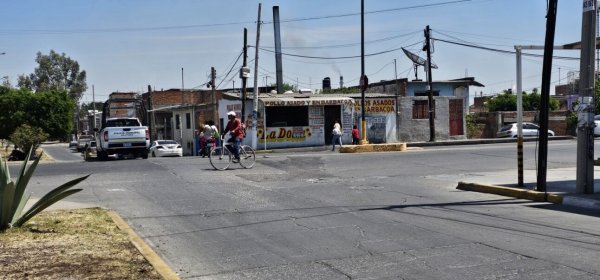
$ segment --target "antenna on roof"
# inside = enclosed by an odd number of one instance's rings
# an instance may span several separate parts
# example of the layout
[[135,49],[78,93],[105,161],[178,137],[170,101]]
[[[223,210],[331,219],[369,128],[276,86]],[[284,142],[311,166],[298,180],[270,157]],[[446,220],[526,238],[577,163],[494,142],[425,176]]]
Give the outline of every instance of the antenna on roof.
[[[413,65],[415,69],[415,80],[418,80],[418,66],[424,66],[427,64],[427,60],[423,58],[422,58],[415,54],[403,48],[402,49],[405,54],[413,63]],[[431,68],[437,69],[439,67],[433,63],[431,63]]]

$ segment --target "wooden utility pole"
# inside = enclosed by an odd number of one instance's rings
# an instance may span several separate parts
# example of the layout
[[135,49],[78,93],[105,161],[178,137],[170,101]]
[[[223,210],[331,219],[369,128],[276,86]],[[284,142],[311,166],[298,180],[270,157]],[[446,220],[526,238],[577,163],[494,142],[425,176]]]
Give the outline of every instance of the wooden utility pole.
[[548,140],[548,122],[549,100],[552,66],[552,59],[554,47],[554,41],[556,20],[557,0],[551,0],[549,3],[546,19],[547,19],[544,52],[542,75],[541,95],[540,104],[540,130],[538,134],[539,147],[538,156],[537,191],[546,192]]
[[[258,97],[259,93],[258,88],[258,71],[259,49],[259,43],[261,23],[261,4],[260,2],[258,8],[257,31],[255,48],[254,77],[254,89],[253,108],[252,129],[251,138],[251,142],[252,148],[256,150],[257,146],[257,128],[258,122],[257,124],[258,112]],[[265,130],[266,130],[266,124],[263,124]],[[266,135],[266,131],[262,132]],[[265,146],[266,148],[266,141]]]
[[431,53],[430,28],[427,24],[425,32],[425,47],[427,54],[427,76],[428,98],[429,119],[430,131],[430,142],[435,142],[435,116],[434,114],[435,110],[433,97],[432,80]]

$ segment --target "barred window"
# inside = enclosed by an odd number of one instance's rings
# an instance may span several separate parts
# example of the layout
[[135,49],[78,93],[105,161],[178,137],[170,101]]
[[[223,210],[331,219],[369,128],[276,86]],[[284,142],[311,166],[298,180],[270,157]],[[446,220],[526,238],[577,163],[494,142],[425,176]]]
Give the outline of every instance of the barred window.
[[[413,103],[413,119],[428,119],[429,117],[429,111],[428,100],[414,100]],[[435,117],[435,99],[434,101],[434,119]]]

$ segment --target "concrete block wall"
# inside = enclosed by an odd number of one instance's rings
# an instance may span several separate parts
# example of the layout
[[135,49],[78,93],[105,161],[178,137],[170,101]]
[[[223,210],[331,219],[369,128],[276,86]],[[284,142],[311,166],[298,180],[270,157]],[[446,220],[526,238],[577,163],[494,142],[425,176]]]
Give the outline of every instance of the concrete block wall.
[[[427,100],[427,97],[405,97],[400,98],[399,109],[400,126],[399,127],[399,141],[413,142],[430,141],[429,119],[412,119],[413,105],[413,100]],[[434,121],[435,129],[435,136],[436,140],[465,139],[467,135],[453,136],[449,136],[449,100],[457,98],[439,97],[434,97],[435,103],[436,116]],[[464,130],[466,132],[466,126]]]

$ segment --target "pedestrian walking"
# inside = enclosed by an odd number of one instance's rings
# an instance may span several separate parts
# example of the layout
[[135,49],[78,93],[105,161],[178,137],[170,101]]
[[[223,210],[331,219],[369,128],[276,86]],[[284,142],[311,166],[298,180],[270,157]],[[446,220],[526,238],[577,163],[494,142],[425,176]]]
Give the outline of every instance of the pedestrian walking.
[[342,132],[340,122],[339,120],[336,120],[334,124],[334,127],[332,133],[332,151],[336,150],[335,149],[335,145],[338,144],[339,144],[340,148],[342,147],[342,142],[341,138],[342,136]]

